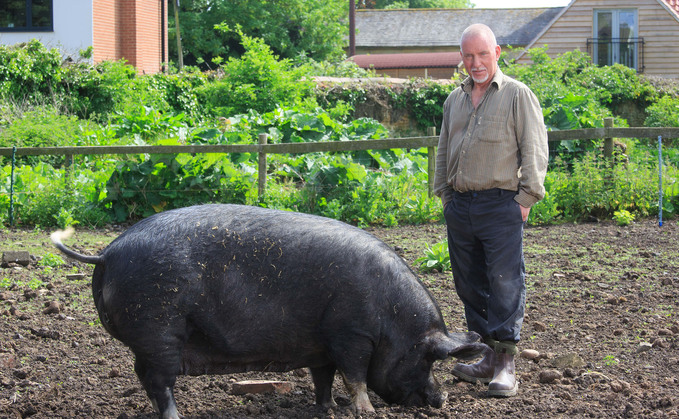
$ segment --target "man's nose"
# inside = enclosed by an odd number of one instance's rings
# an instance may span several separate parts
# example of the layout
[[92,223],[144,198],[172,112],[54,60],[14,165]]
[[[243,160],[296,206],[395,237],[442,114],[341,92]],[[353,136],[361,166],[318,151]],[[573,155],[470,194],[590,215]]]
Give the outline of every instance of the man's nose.
[[482,64],[481,60],[479,56],[474,56],[472,61],[474,69],[482,66]]

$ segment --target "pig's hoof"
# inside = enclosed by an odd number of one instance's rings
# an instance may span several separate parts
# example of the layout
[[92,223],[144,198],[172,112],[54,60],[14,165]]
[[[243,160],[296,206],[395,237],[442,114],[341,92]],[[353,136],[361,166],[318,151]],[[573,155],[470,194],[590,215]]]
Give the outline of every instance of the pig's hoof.
[[332,399],[330,401],[322,403],[321,406],[322,408],[326,410],[333,409],[337,407],[337,403]]
[[359,400],[361,401],[357,401],[357,403],[352,406],[352,410],[354,414],[358,416],[359,415],[369,413],[375,413],[375,410],[371,403],[367,400]]

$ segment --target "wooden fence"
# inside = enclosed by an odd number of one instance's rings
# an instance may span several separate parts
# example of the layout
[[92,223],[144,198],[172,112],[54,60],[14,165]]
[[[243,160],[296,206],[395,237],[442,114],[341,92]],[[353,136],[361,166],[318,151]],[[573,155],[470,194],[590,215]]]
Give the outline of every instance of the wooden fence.
[[[13,156],[64,155],[69,162],[75,155],[110,154],[169,154],[192,153],[259,153],[258,186],[260,195],[264,192],[266,185],[267,154],[296,154],[318,152],[332,152],[391,149],[414,149],[426,147],[428,151],[429,192],[432,193],[435,167],[435,150],[438,144],[436,128],[430,127],[427,136],[370,140],[272,144],[267,144],[267,134],[259,134],[259,144],[206,145],[144,146],[89,146],[67,147],[44,147],[0,148],[0,156]],[[665,139],[679,138],[679,128],[668,127],[652,128],[621,128],[613,127],[613,118],[605,118],[604,127],[548,132],[548,142],[587,139],[604,139],[604,158],[611,158],[613,151],[613,138],[648,138],[655,139],[660,136]]]

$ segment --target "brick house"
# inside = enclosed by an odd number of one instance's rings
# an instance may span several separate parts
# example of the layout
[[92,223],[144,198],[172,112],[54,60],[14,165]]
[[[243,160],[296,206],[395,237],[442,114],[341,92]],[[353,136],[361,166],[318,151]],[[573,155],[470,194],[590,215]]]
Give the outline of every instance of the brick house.
[[168,63],[168,34],[167,30],[168,0],[3,0],[0,4],[0,44],[14,44],[28,41],[35,38],[41,41],[47,48],[59,48],[66,57],[78,58],[80,51],[92,46],[93,50],[92,60],[96,62],[125,59],[127,63],[136,67],[138,72],[149,74],[163,71],[164,63]]

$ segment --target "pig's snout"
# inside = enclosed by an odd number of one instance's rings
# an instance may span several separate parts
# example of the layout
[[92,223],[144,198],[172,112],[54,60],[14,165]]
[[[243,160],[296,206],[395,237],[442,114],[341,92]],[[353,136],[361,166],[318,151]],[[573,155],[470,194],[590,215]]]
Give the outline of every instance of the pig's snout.
[[448,394],[449,393],[445,392],[438,391],[433,394],[432,394],[428,397],[427,404],[428,404],[436,408],[441,408],[447,400],[448,398]]
[[406,399],[403,404],[407,406],[414,406],[418,407],[431,406],[435,408],[441,408],[448,399],[448,393],[444,391],[429,389],[422,392],[414,392],[409,395]]

